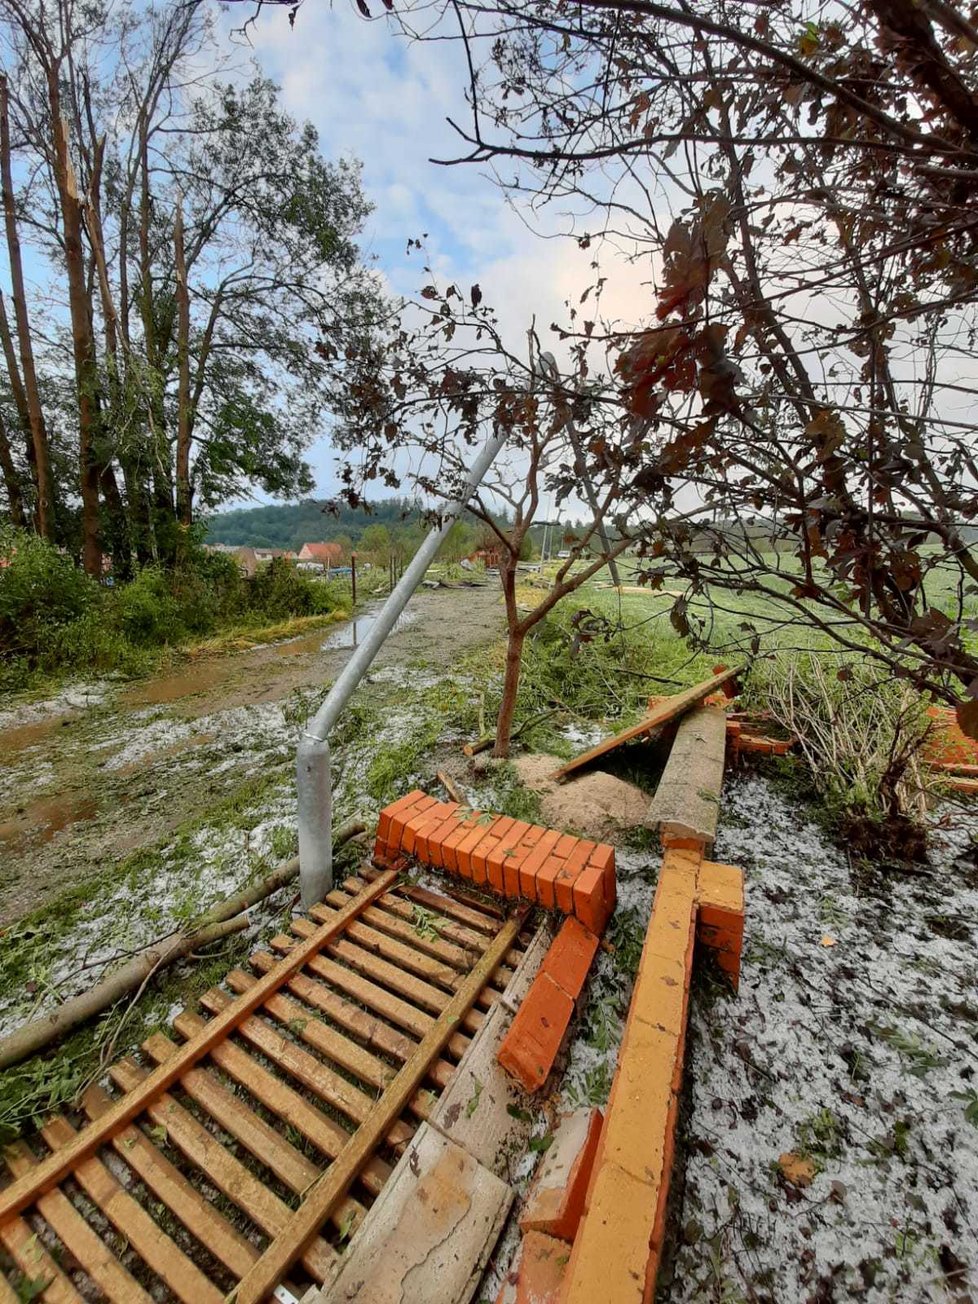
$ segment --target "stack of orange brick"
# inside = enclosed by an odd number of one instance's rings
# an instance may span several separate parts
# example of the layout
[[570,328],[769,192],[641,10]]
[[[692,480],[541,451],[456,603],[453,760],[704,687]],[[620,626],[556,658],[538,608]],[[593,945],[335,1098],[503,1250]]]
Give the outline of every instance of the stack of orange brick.
[[561,1304],[648,1304],[653,1299],[664,1234],[682,1076],[690,981],[697,928],[702,941],[720,948],[721,961],[736,980],[742,934],[743,892],[739,870],[702,861],[701,850],[670,848],[665,853],[586,1204],[562,1288]]
[[578,918],[585,927],[600,935],[614,907],[616,898],[614,848],[508,817],[481,813],[453,802],[439,802],[417,789],[381,811],[374,857],[389,863],[405,854],[431,867],[462,877],[476,886],[512,898],[521,897]]
[[573,917],[565,920],[499,1049],[497,1058],[500,1065],[529,1092],[537,1091],[544,1085],[554,1064],[574,1013],[576,1001],[582,990],[600,939]]
[[923,753],[930,767],[946,774],[949,787],[964,793],[978,792],[978,742],[964,733],[951,710],[931,705],[927,711],[933,722]]
[[557,1304],[575,1235],[583,1213],[585,1196],[598,1148],[602,1124],[601,1111],[584,1109],[566,1116],[559,1123],[519,1218],[522,1241],[512,1268],[498,1293],[497,1304]]

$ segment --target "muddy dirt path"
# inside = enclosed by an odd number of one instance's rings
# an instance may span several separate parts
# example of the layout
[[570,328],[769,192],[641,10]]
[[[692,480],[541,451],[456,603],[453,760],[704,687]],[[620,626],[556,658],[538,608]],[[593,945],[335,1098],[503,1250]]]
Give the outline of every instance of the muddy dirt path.
[[[169,832],[259,785],[265,775],[290,763],[298,727],[348,658],[355,639],[362,638],[372,618],[370,609],[353,622],[327,627],[296,639],[185,665],[171,673],[135,683],[76,685],[53,700],[0,713],[0,924],[15,920],[140,849],[158,844]],[[450,667],[460,656],[502,633],[503,616],[497,587],[422,592],[416,595],[375,662],[374,693],[398,701],[397,677],[389,668],[421,663],[437,668]]]

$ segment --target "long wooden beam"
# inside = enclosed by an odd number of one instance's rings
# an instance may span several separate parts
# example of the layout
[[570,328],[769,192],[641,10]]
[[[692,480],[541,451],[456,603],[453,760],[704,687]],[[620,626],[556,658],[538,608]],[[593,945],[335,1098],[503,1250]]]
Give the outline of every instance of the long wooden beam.
[[72,1142],[55,1152],[0,1193],[0,1226],[32,1205],[40,1195],[54,1188],[83,1160],[107,1142],[176,1081],[295,974],[353,919],[389,889],[397,878],[398,870],[390,870],[381,874],[363,891],[329,921],[284,956],[279,963],[221,1013],[212,1018],[201,1031],[182,1046],[180,1054],[149,1073],[138,1087],[127,1093],[97,1120],[79,1132]]
[[739,672],[738,667],[725,670],[681,693],[665,698],[655,706],[643,720],[586,751],[552,773],[552,778],[561,779],[599,757],[632,740],[663,726],[680,716],[735,677]]
[[425,1076],[432,1061],[441,1053],[517,936],[529,907],[522,908],[507,920],[459,990],[387,1088],[367,1119],[363,1122],[344,1149],[312,1187],[286,1230],[271,1242],[262,1256],[233,1290],[234,1304],[260,1304],[271,1294],[311,1238],[316,1235],[338,1201],[409,1102]]

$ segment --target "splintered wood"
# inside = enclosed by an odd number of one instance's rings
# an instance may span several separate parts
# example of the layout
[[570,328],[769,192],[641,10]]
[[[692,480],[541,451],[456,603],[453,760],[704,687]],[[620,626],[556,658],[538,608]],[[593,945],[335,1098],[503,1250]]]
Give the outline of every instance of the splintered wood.
[[156,1033],[143,1044],[141,1059],[127,1058],[109,1070],[113,1091],[94,1086],[85,1096],[80,1128],[64,1117],[49,1119],[38,1137],[8,1146],[5,1156],[10,1182],[0,1193],[0,1304],[7,1299],[215,1302],[232,1295],[237,1304],[265,1300],[279,1284],[298,1296],[333,1276],[343,1247],[383,1188],[396,1162],[452,1077],[455,1066],[520,960],[522,911],[508,917],[491,905],[427,891],[400,881],[396,872],[366,869],[362,878],[351,878],[262,951],[201,998],[202,1012],[185,1011],[173,1021],[172,1036]]

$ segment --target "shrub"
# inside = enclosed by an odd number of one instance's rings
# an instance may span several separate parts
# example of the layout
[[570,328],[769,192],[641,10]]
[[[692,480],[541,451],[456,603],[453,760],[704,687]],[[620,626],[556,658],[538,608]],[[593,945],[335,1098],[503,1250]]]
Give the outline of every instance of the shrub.
[[5,563],[0,570],[0,653],[25,660],[28,665],[34,665],[55,630],[79,618],[100,602],[101,592],[98,585],[74,564],[72,559],[44,540],[28,532],[0,527],[0,558]]
[[167,578],[162,571],[154,567],[144,569],[128,584],[113,591],[109,605],[111,612],[111,623],[131,642],[139,646],[157,646],[176,641],[185,633],[181,619],[181,608],[169,588]]

